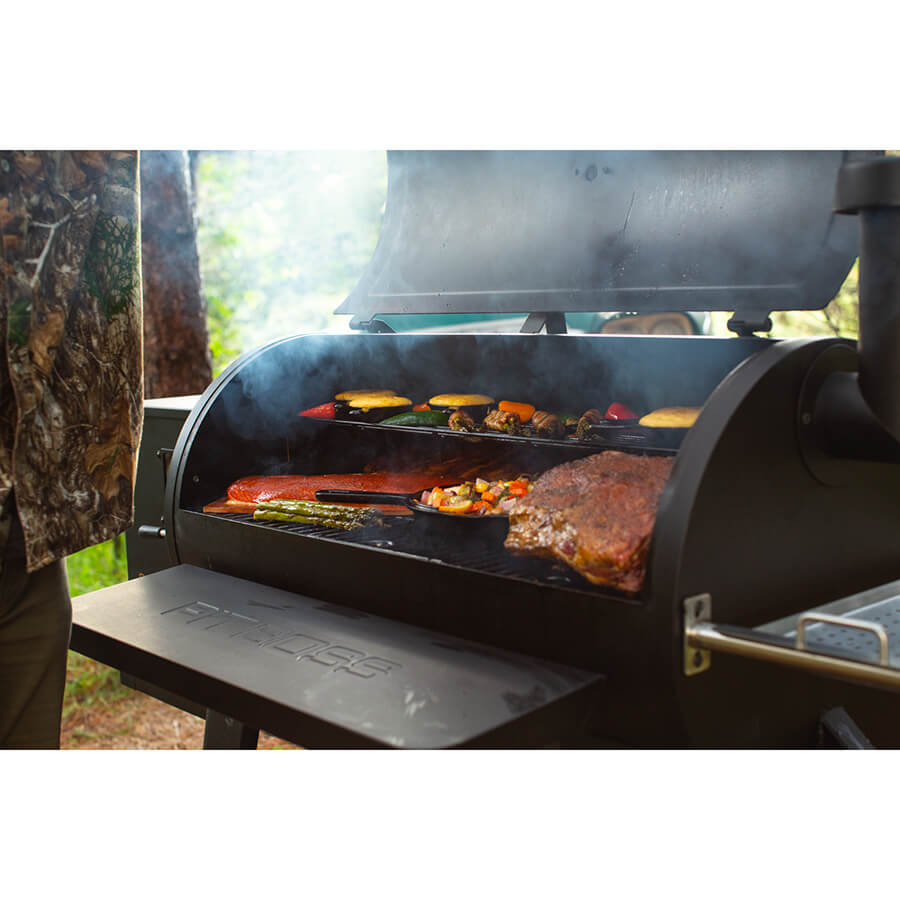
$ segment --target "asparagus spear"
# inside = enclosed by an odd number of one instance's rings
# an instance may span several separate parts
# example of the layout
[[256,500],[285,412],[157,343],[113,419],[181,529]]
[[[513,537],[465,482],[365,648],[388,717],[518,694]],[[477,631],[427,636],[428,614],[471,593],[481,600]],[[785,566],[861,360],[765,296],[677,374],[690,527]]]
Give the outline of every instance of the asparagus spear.
[[254,519],[263,520],[297,522],[316,525],[323,527],[341,528],[347,530],[352,530],[363,527],[371,520],[363,519],[341,518],[333,518],[326,516],[310,516],[267,509],[257,509],[253,515]]
[[275,499],[260,502],[257,508],[315,516],[328,515],[335,517],[375,517],[380,516],[380,511],[373,507],[361,507],[315,501]]
[[300,500],[272,500],[259,503],[254,518],[267,518],[275,520],[275,516],[265,516],[261,513],[277,513],[281,516],[289,516],[294,518],[280,519],[284,521],[304,521],[314,524],[319,524],[345,523],[354,527],[382,522],[381,512],[371,507],[349,507],[344,505]]

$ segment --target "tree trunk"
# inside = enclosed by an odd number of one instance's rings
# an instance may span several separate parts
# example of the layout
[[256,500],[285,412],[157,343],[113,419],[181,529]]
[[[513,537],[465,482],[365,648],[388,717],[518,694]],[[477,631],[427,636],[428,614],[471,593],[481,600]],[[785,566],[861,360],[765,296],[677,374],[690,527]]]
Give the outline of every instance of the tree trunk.
[[144,388],[146,399],[201,393],[212,379],[205,299],[202,294],[187,154],[183,151],[145,151],[140,156],[144,349]]

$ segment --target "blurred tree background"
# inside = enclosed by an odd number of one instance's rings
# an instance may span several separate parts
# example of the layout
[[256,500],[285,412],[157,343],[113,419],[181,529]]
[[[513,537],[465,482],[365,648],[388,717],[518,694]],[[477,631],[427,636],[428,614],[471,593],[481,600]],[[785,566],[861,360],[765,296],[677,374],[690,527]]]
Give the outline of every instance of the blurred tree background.
[[206,298],[214,375],[241,353],[271,339],[295,333],[347,327],[347,317],[336,318],[331,313],[355,286],[378,241],[387,189],[386,152],[249,152],[197,152],[193,153],[199,259]]

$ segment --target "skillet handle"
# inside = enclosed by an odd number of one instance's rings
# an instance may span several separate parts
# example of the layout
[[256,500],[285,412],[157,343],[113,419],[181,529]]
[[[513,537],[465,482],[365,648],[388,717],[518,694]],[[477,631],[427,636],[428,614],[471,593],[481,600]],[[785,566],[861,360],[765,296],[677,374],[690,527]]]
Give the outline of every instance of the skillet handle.
[[407,505],[410,500],[410,494],[396,493],[326,489],[316,491],[315,496],[317,500],[323,501],[357,503],[373,503],[385,505]]

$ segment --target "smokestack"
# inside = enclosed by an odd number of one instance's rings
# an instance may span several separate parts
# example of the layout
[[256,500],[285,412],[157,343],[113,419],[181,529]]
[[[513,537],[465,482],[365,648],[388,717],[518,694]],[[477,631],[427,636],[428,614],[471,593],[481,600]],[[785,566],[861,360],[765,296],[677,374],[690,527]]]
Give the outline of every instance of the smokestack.
[[866,403],[884,428],[900,442],[900,157],[880,157],[875,159],[845,164],[839,172],[835,196],[835,210],[840,213],[858,214],[860,222],[859,294],[859,388]]

